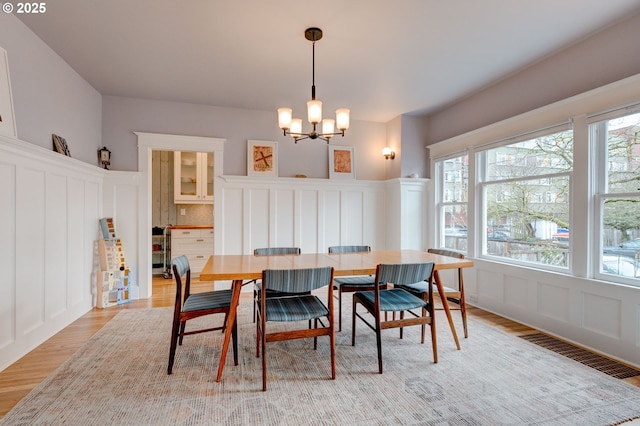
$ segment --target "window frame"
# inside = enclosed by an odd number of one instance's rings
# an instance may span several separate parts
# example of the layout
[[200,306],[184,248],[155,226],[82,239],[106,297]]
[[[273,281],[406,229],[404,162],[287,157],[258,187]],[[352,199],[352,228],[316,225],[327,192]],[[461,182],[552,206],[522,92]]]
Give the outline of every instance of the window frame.
[[592,213],[594,219],[593,232],[597,237],[594,251],[590,256],[591,260],[590,275],[595,279],[621,285],[631,286],[636,288],[640,287],[640,279],[611,274],[601,271],[604,260],[604,236],[605,232],[604,217],[605,201],[613,199],[622,199],[637,198],[640,202],[640,190],[633,192],[609,192],[608,185],[608,179],[610,168],[610,161],[608,153],[608,130],[607,125],[608,121],[640,113],[640,104],[633,107],[626,107],[605,113],[592,116],[587,120],[590,153],[593,159],[593,191],[594,207]]
[[[571,131],[575,149],[575,131],[572,127],[572,123],[567,122],[522,134],[518,136],[487,144],[476,151],[474,158],[476,170],[476,174],[474,183],[476,190],[475,204],[478,206],[476,222],[474,228],[476,232],[475,238],[476,246],[474,251],[476,257],[497,262],[524,267],[569,274],[572,272],[572,241],[570,237],[569,241],[566,266],[561,266],[520,260],[487,253],[487,243],[488,239],[487,232],[479,232],[488,228],[487,211],[487,203],[489,199],[487,188],[496,185],[507,184],[511,182],[520,182],[524,181],[539,182],[559,177],[565,177],[569,180],[568,187],[571,195],[573,191],[573,170],[550,173],[544,173],[532,176],[520,176],[488,180],[488,157],[491,150],[567,131]],[[571,196],[568,201],[568,212],[570,223],[572,222],[573,208]],[[544,191],[542,195],[543,200],[546,200],[548,191]],[[514,159],[510,158],[512,163]]]

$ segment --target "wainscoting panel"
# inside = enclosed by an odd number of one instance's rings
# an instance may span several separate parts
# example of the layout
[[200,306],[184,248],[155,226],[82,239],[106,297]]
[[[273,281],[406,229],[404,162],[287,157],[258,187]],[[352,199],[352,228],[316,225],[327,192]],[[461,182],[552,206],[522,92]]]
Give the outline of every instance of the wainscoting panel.
[[[365,244],[379,250],[390,248],[386,243],[385,236],[390,233],[396,236],[398,248],[413,248],[423,250],[427,248],[426,235],[428,179],[399,179],[392,181],[339,181],[316,179],[275,178],[271,179],[234,176],[223,176],[220,195],[215,197],[223,197],[224,205],[216,210],[222,213],[216,234],[221,240],[214,246],[217,253],[238,254],[238,239],[241,234],[242,247],[240,253],[249,254],[257,246],[300,246],[303,252],[326,252],[329,245]],[[398,203],[392,205],[386,204],[387,192],[390,187],[397,192]],[[264,236],[265,219],[269,229],[267,245]],[[390,221],[386,218],[390,211],[398,220]],[[254,210],[260,205],[259,214]],[[402,223],[406,228],[401,232]],[[408,207],[401,211],[402,206]]]
[[255,248],[260,247],[270,247],[270,219],[269,212],[271,190],[264,188],[259,189],[248,189],[246,192],[248,196],[247,202],[249,221],[251,228],[248,234],[251,238],[250,244]]
[[527,309],[527,295],[528,279],[507,275],[504,278],[505,285],[504,286],[504,299],[505,303],[519,309]]
[[[32,332],[37,331],[45,322],[45,284],[46,280],[45,261],[45,250],[46,234],[45,219],[46,215],[45,188],[45,170],[33,168],[32,165],[18,169],[17,192],[17,204],[21,213],[16,219],[15,227],[17,234],[17,238],[15,251],[18,260],[16,286],[16,306],[20,307],[16,313],[16,337],[29,339]],[[66,241],[59,242],[66,246]]]
[[[331,225],[327,226],[327,223],[320,223],[319,218],[319,213],[323,207],[319,204],[320,192],[309,189],[295,190],[295,212],[297,212],[294,221],[295,229],[293,229],[294,235],[295,246],[299,246],[303,252],[311,253],[315,252],[315,248],[319,246],[319,239],[323,234],[321,230],[324,226],[325,230],[333,228]],[[285,223],[281,225],[289,228]],[[279,218],[286,217],[280,215]]]
[[[16,234],[15,226],[10,226],[16,224],[16,167],[15,162],[8,162],[4,157],[0,157],[0,197],[3,201],[0,205],[0,223],[5,224],[3,232],[4,237],[0,239],[0,269],[4,280],[8,283],[16,283],[16,256],[15,252]],[[0,285],[3,295],[0,299],[0,352],[15,341],[15,313],[16,307],[15,303],[16,291],[15,285]]]
[[[281,189],[280,188],[272,190],[272,196],[270,205],[274,206],[273,210],[269,210],[270,213],[267,217],[271,219],[269,237],[270,245],[268,244],[262,247],[277,246],[285,246],[292,247],[301,245],[296,240],[296,220],[298,216],[304,216],[302,211],[296,206],[295,199],[296,193],[293,188],[289,188]],[[314,217],[312,216],[308,218],[315,224]]]
[[[50,253],[60,249],[60,242],[66,242],[68,238],[74,236],[68,232],[66,223],[60,223],[60,218],[66,218],[68,214],[68,204],[60,201],[67,201],[67,177],[56,173],[49,173],[47,177],[45,200],[46,210],[45,223],[46,235],[44,244],[45,252]],[[67,293],[66,285],[68,272],[67,264],[69,260],[66,252],[61,254],[58,262],[45,262],[45,275],[48,280],[45,290],[45,298],[48,302],[46,306],[47,311],[46,318],[54,318],[64,313],[67,308],[67,297],[72,295]],[[80,297],[84,296],[81,292]]]
[[583,300],[583,322],[585,329],[616,339],[621,339],[621,301],[610,297],[588,293],[584,293]]
[[[618,285],[586,278],[574,277],[566,274],[507,265],[481,259],[474,259],[475,268],[465,271],[465,288],[468,302],[481,308],[525,324],[552,335],[638,367],[640,367],[640,293],[638,288]],[[499,299],[497,282],[504,286],[504,300]]]
[[569,299],[570,295],[570,291],[568,288],[543,282],[539,282],[537,286],[538,290],[538,312],[542,315],[560,321],[569,322],[570,306]]
[[486,303],[502,303],[504,299],[504,291],[503,284],[504,276],[491,270],[482,269],[477,271],[477,295],[479,300],[482,300]]
[[365,222],[364,197],[366,192],[360,191],[342,191],[341,214],[342,216],[340,222],[342,224],[341,235],[343,235],[346,241],[364,241],[363,225]]
[[0,240],[0,268],[4,276],[0,283],[0,291],[3,296],[0,300],[0,371],[91,309],[93,242],[96,238],[102,202],[101,185],[104,173],[101,169],[28,143],[0,136],[0,218],[4,227],[3,236]]
[[319,194],[323,202],[321,209],[321,216],[323,219],[324,233],[321,234],[324,240],[319,242],[322,245],[330,246],[341,245],[341,239],[342,231],[340,226],[341,220],[341,195],[340,191],[330,189],[323,191]]
[[[250,236],[243,233],[243,225],[248,219],[243,218],[244,212],[244,192],[242,188],[234,187],[236,188],[227,188],[220,194],[216,195],[216,199],[215,212],[219,212],[220,218],[213,218],[218,222],[222,222],[221,219],[224,219],[224,226],[218,226],[214,229],[216,241],[214,246],[217,253],[234,254],[242,254],[244,245],[248,245],[250,241],[244,241]],[[219,203],[223,204],[220,207]]]

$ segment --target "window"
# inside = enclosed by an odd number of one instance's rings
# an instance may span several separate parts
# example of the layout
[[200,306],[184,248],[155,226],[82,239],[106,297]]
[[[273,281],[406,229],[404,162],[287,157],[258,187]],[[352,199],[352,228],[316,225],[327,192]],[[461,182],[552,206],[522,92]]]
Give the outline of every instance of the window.
[[591,145],[595,150],[595,155],[598,160],[596,199],[601,252],[598,268],[595,272],[596,277],[640,286],[640,112],[591,123],[589,130]]
[[467,229],[468,173],[468,155],[461,156],[436,162],[436,172],[438,176],[439,187],[437,204],[440,247],[458,250],[467,253]]
[[[563,268],[568,268],[569,248],[570,209],[569,196],[573,163],[573,132],[565,126],[563,130],[479,152],[476,159],[479,164],[483,221],[480,229],[487,230],[482,237],[482,254],[510,259],[510,261],[533,263]],[[566,230],[562,242],[557,239],[558,229]]]

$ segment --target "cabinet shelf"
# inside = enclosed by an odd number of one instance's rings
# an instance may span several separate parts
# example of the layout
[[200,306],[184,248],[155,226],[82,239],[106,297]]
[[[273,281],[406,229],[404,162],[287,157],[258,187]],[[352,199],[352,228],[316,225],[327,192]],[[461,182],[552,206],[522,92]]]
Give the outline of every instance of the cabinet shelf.
[[213,204],[213,182],[214,178],[213,157],[213,153],[194,152],[184,151],[176,151],[174,154],[174,204]]

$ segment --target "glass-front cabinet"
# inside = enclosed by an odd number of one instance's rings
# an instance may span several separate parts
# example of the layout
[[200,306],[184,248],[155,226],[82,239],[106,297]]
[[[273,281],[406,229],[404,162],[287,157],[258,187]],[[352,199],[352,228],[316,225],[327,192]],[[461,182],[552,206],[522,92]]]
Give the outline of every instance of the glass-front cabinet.
[[190,204],[188,203],[201,204],[213,203],[214,193],[213,189],[214,169],[214,164],[213,153],[194,152],[182,151],[176,151],[174,154],[174,204]]

